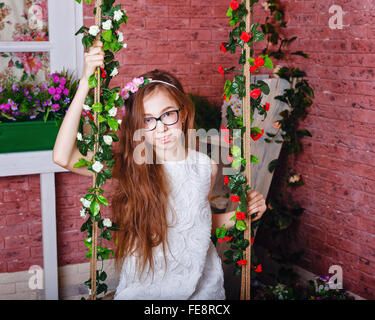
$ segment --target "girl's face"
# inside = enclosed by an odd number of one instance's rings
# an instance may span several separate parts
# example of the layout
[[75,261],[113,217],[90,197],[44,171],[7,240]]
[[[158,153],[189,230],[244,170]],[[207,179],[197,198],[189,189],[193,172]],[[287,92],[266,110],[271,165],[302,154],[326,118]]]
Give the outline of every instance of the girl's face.
[[[164,89],[156,89],[152,93],[144,98],[144,119],[145,139],[148,143],[159,149],[174,149],[181,138],[183,133],[182,128],[181,112],[179,112],[179,106],[169,95]],[[161,117],[160,121],[155,121],[152,117],[158,118]]]

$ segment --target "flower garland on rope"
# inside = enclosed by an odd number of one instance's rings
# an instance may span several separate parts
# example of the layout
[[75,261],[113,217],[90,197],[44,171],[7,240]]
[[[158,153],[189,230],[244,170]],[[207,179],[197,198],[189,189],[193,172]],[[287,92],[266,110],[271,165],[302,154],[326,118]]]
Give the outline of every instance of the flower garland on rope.
[[[90,162],[81,157],[74,167],[80,167],[87,166],[87,169],[94,172],[93,185],[81,199],[83,207],[80,213],[82,217],[88,219],[81,225],[81,232],[86,232],[86,238],[84,242],[88,249],[86,257],[90,259],[90,279],[84,283],[89,289],[90,299],[95,300],[100,293],[107,293],[108,287],[104,282],[108,276],[103,269],[103,261],[113,255],[113,251],[102,244],[102,239],[111,240],[112,236],[110,231],[118,230],[118,225],[108,218],[102,219],[101,214],[101,205],[108,206],[108,201],[103,195],[104,191],[101,187],[105,184],[106,180],[111,178],[114,162],[111,143],[120,140],[115,132],[119,129],[120,120],[116,119],[117,108],[124,106],[124,100],[119,93],[120,87],[110,89],[108,85],[111,79],[118,74],[119,62],[114,60],[114,54],[126,46],[123,42],[123,35],[119,30],[121,24],[127,22],[128,18],[121,5],[114,5],[115,0],[96,0],[94,9],[95,25],[90,27],[82,26],[74,35],[83,34],[82,42],[85,48],[92,46],[94,39],[102,40],[105,54],[104,63],[104,68],[98,67],[94,74],[88,80],[90,91],[85,100],[80,124],[77,136],[77,146],[81,154],[86,156],[89,149],[95,152]],[[92,130],[91,134],[83,135],[82,130],[83,121],[89,124]],[[101,270],[96,270],[98,259],[102,261]],[[90,5],[93,0],[83,0]],[[99,236],[100,244],[96,244]],[[76,0],[79,4],[82,0]],[[99,228],[101,233],[98,235]]]
[[[250,277],[262,271],[261,264],[254,266],[250,261],[257,262],[249,244],[254,242],[254,231],[258,226],[261,220],[251,223],[251,219],[257,214],[247,217],[247,194],[250,189],[248,182],[250,178],[250,164],[246,165],[246,155],[250,150],[250,136],[255,141],[262,137],[264,130],[254,126],[246,132],[246,123],[250,117],[249,129],[253,121],[253,115],[256,109],[265,118],[270,107],[269,103],[261,106],[262,93],[268,95],[270,90],[266,82],[259,80],[255,83],[250,82],[250,73],[258,72],[260,68],[265,67],[273,70],[272,60],[266,54],[254,58],[253,43],[265,40],[264,32],[257,30],[259,23],[253,23],[253,6],[259,0],[251,0],[240,2],[233,0],[230,5],[226,14],[230,19],[229,23],[233,28],[229,35],[229,41],[222,43],[220,47],[220,51],[235,53],[237,46],[241,48],[242,52],[239,59],[242,69],[238,70],[234,67],[228,68],[218,67],[218,72],[223,75],[228,71],[237,71],[240,75],[235,75],[233,81],[225,80],[223,99],[228,102],[232,94],[236,94],[243,99],[243,115],[235,114],[231,108],[227,107],[227,116],[228,122],[227,127],[222,126],[222,130],[225,135],[225,141],[229,144],[236,139],[242,139],[241,148],[234,144],[230,149],[230,154],[228,158],[232,167],[240,172],[229,177],[224,176],[224,182],[231,191],[231,201],[239,204],[234,215],[229,219],[235,222],[234,226],[228,230],[224,225],[216,229],[216,234],[213,238],[214,243],[226,241],[230,243],[230,249],[224,252],[225,264],[235,264],[234,274],[241,274],[241,299],[250,299]],[[255,156],[250,155],[250,163],[259,161]],[[241,172],[246,170],[246,178]],[[250,96],[250,101],[245,98]],[[245,19],[250,16],[251,20]],[[246,104],[250,104],[247,109]]]

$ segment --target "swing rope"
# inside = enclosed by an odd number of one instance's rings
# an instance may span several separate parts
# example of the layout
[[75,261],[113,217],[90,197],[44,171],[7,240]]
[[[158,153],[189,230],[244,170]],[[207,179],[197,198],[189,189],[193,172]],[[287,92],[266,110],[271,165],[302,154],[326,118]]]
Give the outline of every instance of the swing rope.
[[[251,107],[250,88],[251,80],[249,59],[250,57],[250,48],[248,45],[244,44],[246,56],[246,62],[244,68],[246,94],[243,100],[243,119],[246,130],[245,129],[244,148],[244,152],[246,161],[245,174],[248,184],[251,184],[251,155],[250,151],[251,143],[251,125],[250,121],[251,113]],[[251,223],[250,214],[248,214],[245,220],[246,222],[246,229],[244,232],[244,239],[248,240],[249,244],[244,251],[247,262],[243,267],[241,275],[241,289],[240,300],[250,300],[251,265]],[[250,0],[246,0],[246,4],[247,14],[245,18],[246,24],[246,32],[250,34],[251,21],[250,6]],[[250,189],[247,194],[252,190]]]
[[[91,285],[91,293],[90,300],[96,300],[96,282],[97,260],[97,245],[98,229],[98,225],[97,221],[92,221],[92,253],[90,263]],[[95,75],[97,81],[97,85],[95,88],[94,99],[94,103],[100,102],[101,88],[101,79],[100,68],[98,65]],[[101,23],[101,10],[100,5],[102,4],[102,0],[95,0],[95,5],[96,9],[95,16],[95,23],[100,29]],[[98,147],[98,143],[100,128],[100,124],[98,121],[97,113],[95,110],[94,115],[94,121],[95,125],[98,129],[95,135],[94,154],[96,154]],[[93,186],[96,187],[96,180],[97,174],[95,173],[93,177]],[[100,40],[101,35],[99,32],[96,37],[96,40]],[[98,191],[96,189],[94,194],[98,195]]]

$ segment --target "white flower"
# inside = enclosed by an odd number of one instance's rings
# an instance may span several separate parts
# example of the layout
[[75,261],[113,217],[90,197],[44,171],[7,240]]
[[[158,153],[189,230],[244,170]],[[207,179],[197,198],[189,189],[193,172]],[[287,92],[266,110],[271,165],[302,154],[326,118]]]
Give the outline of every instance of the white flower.
[[109,145],[111,145],[113,141],[112,137],[108,135],[104,135],[103,138],[104,142]]
[[119,96],[120,97],[119,93],[116,92],[115,100],[118,100]]
[[98,26],[96,25],[94,25],[90,27],[88,32],[89,32],[90,35],[95,36],[99,33],[100,30]]
[[123,48],[126,48],[127,46],[127,44],[125,43],[123,43]]
[[77,132],[77,139],[80,141],[84,140],[82,138],[82,134],[79,132]]
[[118,31],[118,42],[122,42],[124,40],[123,36],[123,33],[120,31]]
[[89,105],[83,104],[83,109],[86,111],[90,111],[91,109],[91,107]]
[[[91,242],[92,238],[91,240],[91,236],[90,238],[87,238],[87,242]],[[91,295],[91,291],[90,289],[90,293]]]
[[121,125],[122,121],[121,119],[118,119],[118,124]]
[[111,78],[112,77],[118,74],[118,70],[115,66],[114,68],[110,74]]
[[110,19],[106,20],[106,21],[102,23],[102,28],[106,30],[110,30],[112,27],[112,21]]
[[89,199],[81,198],[80,200],[84,207],[89,208],[90,208],[91,202],[92,201],[87,200]]
[[112,225],[112,223],[110,219],[109,218],[105,218],[103,221],[103,225],[106,227],[111,227]]
[[80,215],[82,218],[86,218],[87,214],[85,209],[83,207],[80,211]]
[[96,172],[99,173],[102,169],[104,167],[103,164],[102,165],[100,161],[94,161],[96,162],[92,165],[92,169]]
[[114,20],[118,21],[122,18],[123,14],[124,13],[120,10],[118,10],[114,12]]
[[103,150],[101,146],[99,148],[99,152],[103,153]]
[[108,112],[111,117],[115,117],[117,113],[117,109],[115,106],[111,108]]
[[289,182],[292,183],[298,182],[300,179],[300,175],[296,174],[297,175],[294,175],[289,178]]

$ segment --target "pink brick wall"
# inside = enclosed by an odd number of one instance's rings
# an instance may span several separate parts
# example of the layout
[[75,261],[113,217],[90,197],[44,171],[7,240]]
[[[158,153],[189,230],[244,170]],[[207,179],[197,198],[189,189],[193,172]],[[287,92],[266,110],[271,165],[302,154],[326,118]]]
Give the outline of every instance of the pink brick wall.
[[[305,150],[296,161],[296,168],[303,176],[306,184],[295,193],[295,197],[306,209],[296,230],[299,238],[298,245],[307,251],[300,265],[312,272],[326,274],[330,265],[340,264],[344,271],[344,287],[366,298],[375,299],[375,172],[374,167],[375,133],[375,87],[374,83],[375,58],[372,53],[375,45],[374,3],[370,0],[345,1],[341,0],[329,0],[303,1],[283,0],[288,22],[288,36],[298,36],[298,40],[291,46],[291,50],[302,50],[311,55],[311,60],[296,58],[295,65],[308,72],[308,79],[315,92],[316,97],[308,117],[301,125],[314,135],[304,140]],[[219,51],[220,42],[228,40],[229,29],[225,15],[230,1],[219,0],[210,4],[196,0],[135,1],[122,1],[130,17],[128,24],[121,29],[128,47],[118,57],[120,64],[119,75],[111,81],[112,86],[121,85],[144,72],[156,68],[166,69],[177,75],[188,92],[200,94],[219,102],[225,79],[216,71],[219,64],[228,67],[237,64],[238,55],[225,54]],[[37,175],[0,178],[0,272],[10,272],[26,270],[33,264],[43,265],[42,256],[39,180]],[[78,215],[81,205],[79,199],[91,185],[91,179],[70,173],[57,173],[56,180],[59,265],[87,262],[83,241],[84,235],[78,230],[84,220]],[[330,30],[328,26],[329,8],[332,4],[341,5],[344,11],[344,30]],[[85,26],[93,24],[92,7],[85,4]],[[258,6],[255,17],[259,21],[264,21],[264,9]]]

